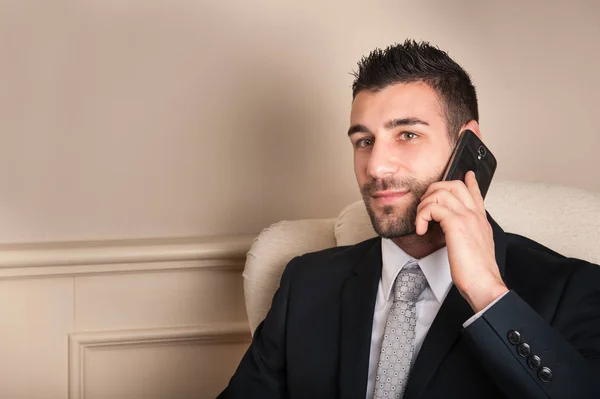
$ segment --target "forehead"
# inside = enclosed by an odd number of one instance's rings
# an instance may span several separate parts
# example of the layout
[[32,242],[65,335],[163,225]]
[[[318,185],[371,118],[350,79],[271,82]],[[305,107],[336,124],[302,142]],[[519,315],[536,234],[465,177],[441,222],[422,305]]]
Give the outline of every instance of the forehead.
[[374,92],[364,90],[358,93],[353,102],[351,113],[351,125],[360,124],[371,126],[379,126],[392,119],[412,117],[424,120],[432,126],[441,124],[445,128],[441,105],[436,92],[427,84],[419,82],[405,84],[401,83],[388,86],[380,91]]

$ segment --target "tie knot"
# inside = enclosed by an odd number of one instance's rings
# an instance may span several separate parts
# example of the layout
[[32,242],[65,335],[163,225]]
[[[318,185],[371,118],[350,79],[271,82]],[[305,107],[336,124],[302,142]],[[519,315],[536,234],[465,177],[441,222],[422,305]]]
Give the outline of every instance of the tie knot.
[[416,262],[404,266],[396,278],[394,289],[394,302],[399,300],[404,301],[415,302],[428,285],[427,281],[422,271]]

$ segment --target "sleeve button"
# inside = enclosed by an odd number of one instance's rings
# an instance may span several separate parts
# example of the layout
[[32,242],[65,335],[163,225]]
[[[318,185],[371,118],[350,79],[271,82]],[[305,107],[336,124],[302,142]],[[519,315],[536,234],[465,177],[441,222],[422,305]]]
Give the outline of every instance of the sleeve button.
[[531,355],[528,359],[527,364],[528,362],[528,365],[531,369],[536,370],[540,368],[541,366],[541,359],[539,356],[535,355]]
[[521,335],[518,331],[514,330],[510,330],[508,334],[508,339],[510,343],[514,345],[519,345],[517,344],[521,343]]
[[526,343],[521,343],[517,348],[517,350],[518,354],[522,357],[526,357],[530,355],[531,354],[531,350],[530,346]]
[[538,378],[543,382],[550,382],[552,379],[552,372],[550,368],[546,367],[542,367],[538,372]]

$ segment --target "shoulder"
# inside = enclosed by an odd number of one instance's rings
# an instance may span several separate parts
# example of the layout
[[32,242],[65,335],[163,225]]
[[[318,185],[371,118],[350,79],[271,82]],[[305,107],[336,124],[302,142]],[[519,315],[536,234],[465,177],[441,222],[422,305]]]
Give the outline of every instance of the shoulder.
[[566,256],[555,251],[529,238],[516,234],[506,233],[507,241],[507,256],[513,259],[520,258],[531,260],[538,260],[549,266],[560,264],[567,264],[573,267],[582,267],[586,268],[599,266],[581,259]]
[[288,267],[293,267],[293,271],[294,277],[317,275],[323,277],[329,274],[346,274],[362,259],[370,252],[374,250],[380,251],[381,245],[381,241],[380,237],[375,237],[350,246],[343,246],[330,248],[315,252],[308,253],[295,258]]
[[531,239],[515,234],[507,233],[506,268],[506,277],[510,280],[517,282],[526,281],[528,285],[537,285],[536,282],[546,285],[565,285],[570,279],[579,279],[582,275],[600,283],[600,266],[581,259],[569,257],[563,255]]

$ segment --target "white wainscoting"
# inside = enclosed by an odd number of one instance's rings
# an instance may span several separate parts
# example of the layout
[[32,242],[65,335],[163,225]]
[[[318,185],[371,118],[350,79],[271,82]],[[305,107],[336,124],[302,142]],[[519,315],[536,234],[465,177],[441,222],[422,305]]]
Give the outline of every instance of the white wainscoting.
[[243,295],[242,271],[253,236],[110,241],[102,242],[4,245],[0,247],[0,364],[0,398],[18,399],[169,398],[214,398],[226,384],[250,342]]

